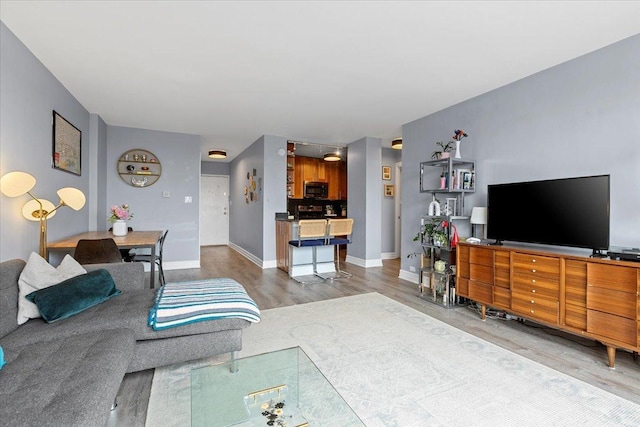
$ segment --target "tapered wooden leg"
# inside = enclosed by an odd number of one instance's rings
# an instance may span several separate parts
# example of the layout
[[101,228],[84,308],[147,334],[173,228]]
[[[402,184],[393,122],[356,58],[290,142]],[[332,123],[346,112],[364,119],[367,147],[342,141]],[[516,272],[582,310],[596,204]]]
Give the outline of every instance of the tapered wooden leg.
[[486,320],[486,305],[482,304],[481,307],[481,320]]
[[613,369],[615,368],[615,367],[616,347],[608,346],[607,347],[608,366]]

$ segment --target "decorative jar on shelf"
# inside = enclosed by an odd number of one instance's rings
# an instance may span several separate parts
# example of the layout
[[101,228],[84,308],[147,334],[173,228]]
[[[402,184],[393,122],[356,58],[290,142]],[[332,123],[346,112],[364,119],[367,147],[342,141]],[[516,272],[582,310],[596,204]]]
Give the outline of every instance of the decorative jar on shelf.
[[113,223],[113,227],[112,232],[114,236],[123,236],[127,235],[128,232],[127,223],[125,220],[117,220]]

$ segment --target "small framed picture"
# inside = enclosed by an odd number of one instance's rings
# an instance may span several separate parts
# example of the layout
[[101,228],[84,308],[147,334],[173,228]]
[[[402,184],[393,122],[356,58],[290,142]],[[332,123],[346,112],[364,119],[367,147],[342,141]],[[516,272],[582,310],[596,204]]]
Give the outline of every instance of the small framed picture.
[[445,210],[445,215],[450,216],[456,216],[457,214],[456,208],[457,200],[456,198],[448,198],[446,199]]
[[384,196],[387,197],[394,197],[394,185],[384,185]]
[[391,166],[382,166],[382,179],[385,180],[391,180]]

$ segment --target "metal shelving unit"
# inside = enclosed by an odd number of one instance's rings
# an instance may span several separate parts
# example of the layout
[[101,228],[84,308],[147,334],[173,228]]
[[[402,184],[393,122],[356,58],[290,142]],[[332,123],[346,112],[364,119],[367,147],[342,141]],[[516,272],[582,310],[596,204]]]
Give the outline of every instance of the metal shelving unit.
[[[444,242],[425,241],[426,236],[422,233],[422,245],[421,265],[419,281],[419,290],[422,297],[429,301],[450,309],[456,305],[455,280],[455,272],[452,268],[455,264],[455,248],[451,248],[450,244],[453,233],[453,222],[458,221],[470,220],[469,216],[465,215],[464,198],[465,194],[475,192],[475,162],[467,160],[452,158],[425,161],[420,163],[420,193],[432,193],[432,201],[437,199],[437,195],[452,195],[441,208],[443,215],[424,215],[421,219],[421,232],[425,225],[431,222],[446,221],[447,225],[442,228],[446,237]],[[438,260],[446,261],[446,268],[442,271],[436,270],[436,264]]]

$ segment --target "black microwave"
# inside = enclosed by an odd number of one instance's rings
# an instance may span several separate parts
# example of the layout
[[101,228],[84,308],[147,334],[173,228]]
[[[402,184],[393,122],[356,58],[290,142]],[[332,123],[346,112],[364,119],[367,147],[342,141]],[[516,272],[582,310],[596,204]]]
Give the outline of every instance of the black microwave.
[[304,183],[304,198],[324,199],[328,198],[328,183],[324,182],[314,182],[308,181]]

